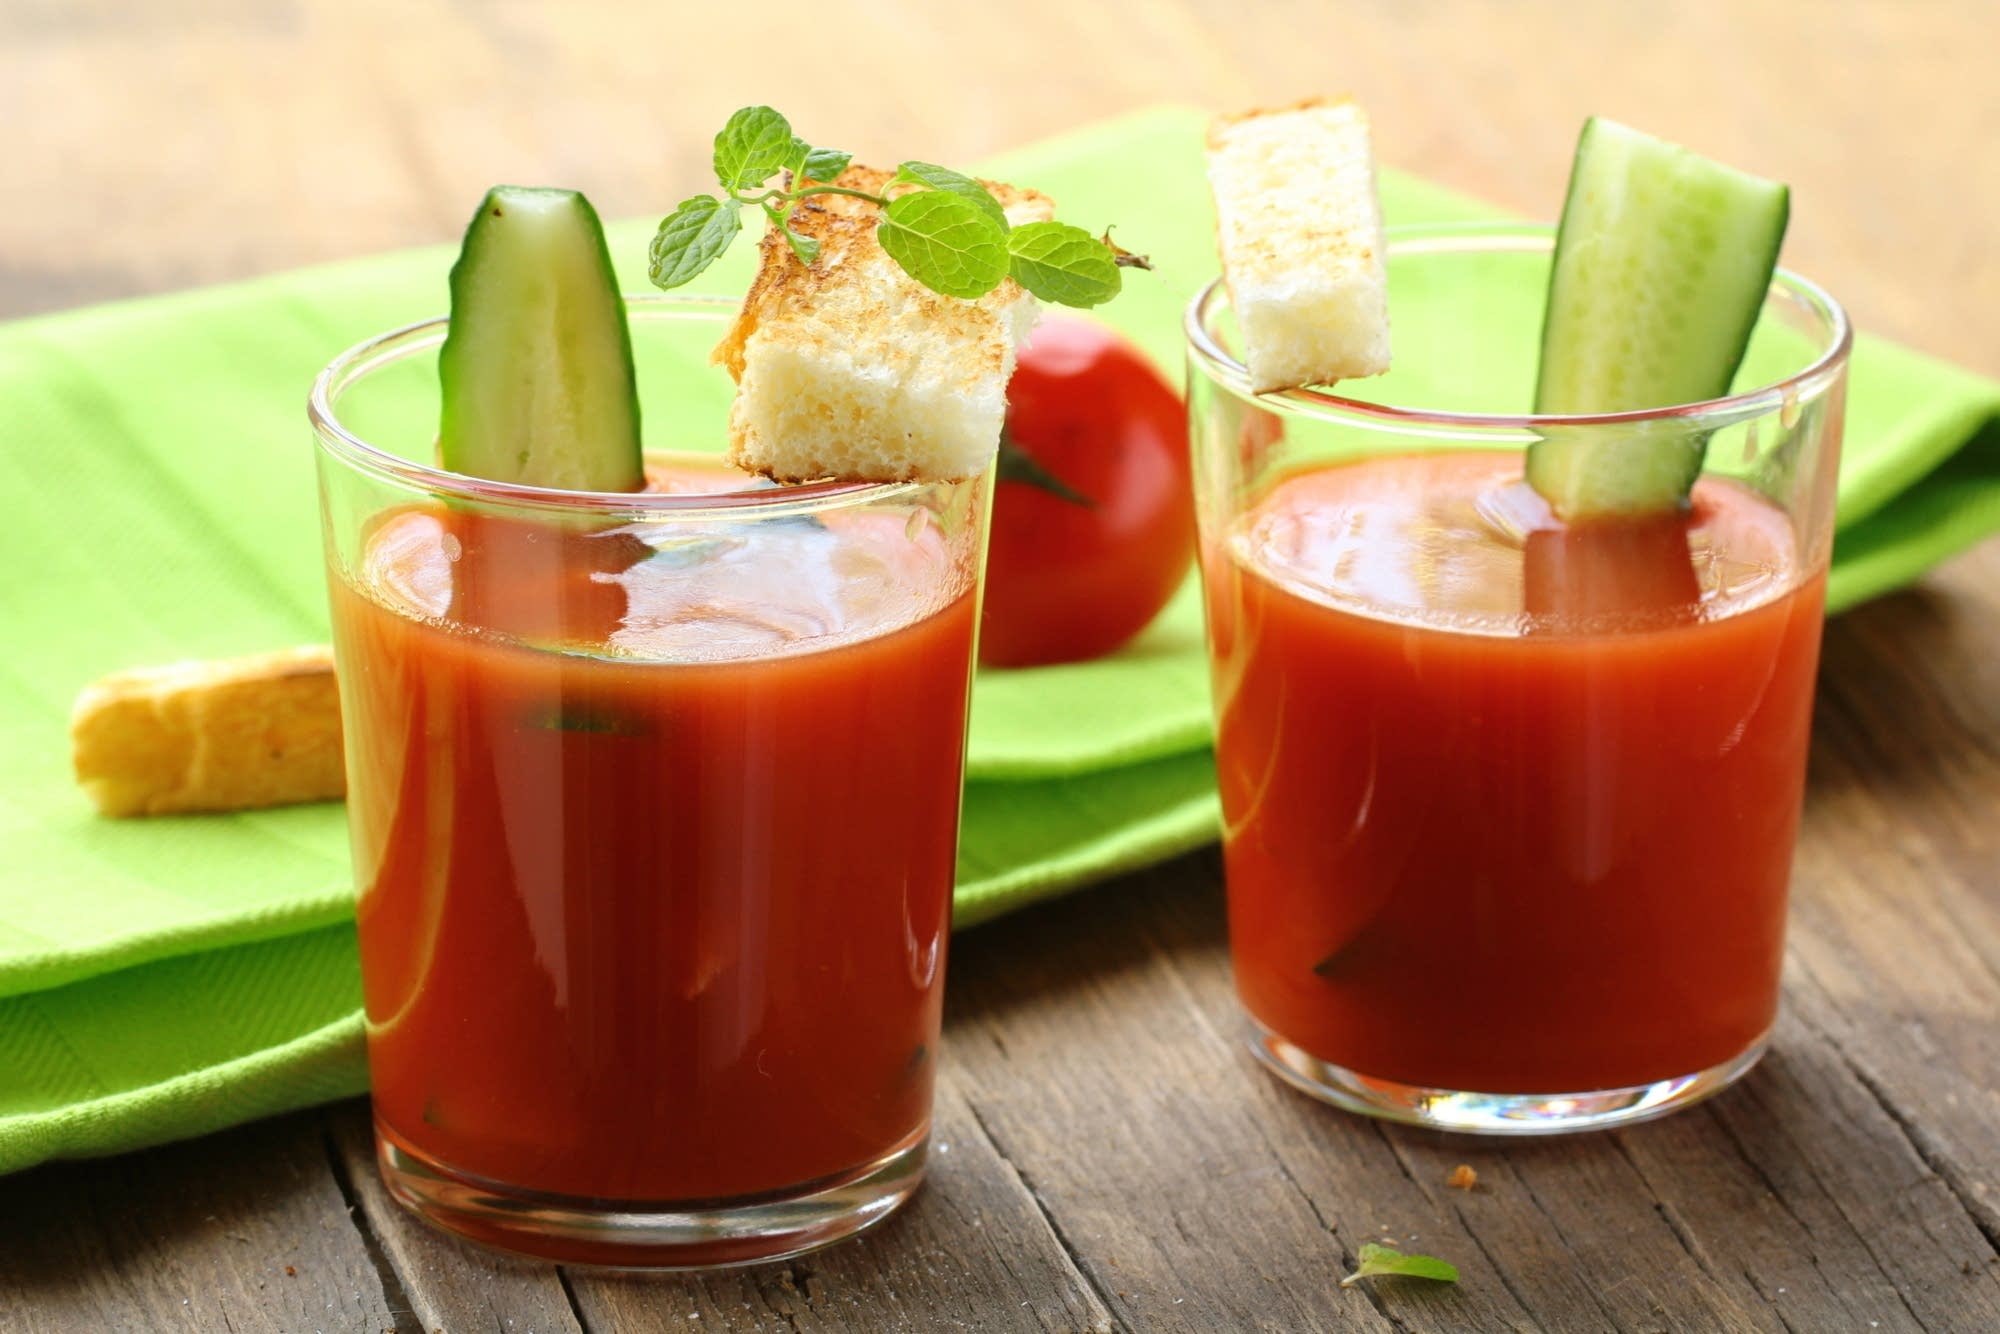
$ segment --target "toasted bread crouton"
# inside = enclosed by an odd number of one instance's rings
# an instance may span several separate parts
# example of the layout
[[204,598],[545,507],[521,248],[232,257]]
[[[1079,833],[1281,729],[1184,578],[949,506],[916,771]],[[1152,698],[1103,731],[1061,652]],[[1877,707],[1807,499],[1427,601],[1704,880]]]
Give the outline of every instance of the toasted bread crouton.
[[339,798],[345,793],[339,705],[332,650],[321,645],[223,661],[181,663],[114,674],[83,689],[75,704],[71,723],[76,779],[103,814],[113,816],[236,809]]
[[1288,108],[1219,117],[1208,133],[1208,173],[1217,209],[1219,250],[1255,393],[1379,374],[1390,368],[1390,344],[1383,234],[1366,113],[1353,101],[1315,99]]
[[[730,419],[730,462],[783,483],[822,480],[957,480],[981,473],[995,456],[1017,345],[1034,321],[1035,301],[1010,278],[973,302],[937,294],[908,275],[882,249],[875,236],[880,210],[864,200],[823,194],[805,199],[793,213],[793,229],[820,242],[814,263],[804,266],[775,230],[762,239],[759,271],[737,319],[713,355],[739,384]],[[1014,224],[1049,219],[1054,207],[1046,195],[985,181]],[[834,183],[879,194],[897,193],[887,172],[852,166]]]

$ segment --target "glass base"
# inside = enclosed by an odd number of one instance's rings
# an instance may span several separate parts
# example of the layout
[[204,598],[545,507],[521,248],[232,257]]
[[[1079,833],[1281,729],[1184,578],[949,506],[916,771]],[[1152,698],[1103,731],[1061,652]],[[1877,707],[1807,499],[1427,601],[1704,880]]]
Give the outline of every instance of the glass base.
[[376,1121],[377,1162],[388,1190],[401,1204],[435,1225],[486,1247],[539,1260],[622,1269],[682,1270],[730,1267],[785,1259],[845,1239],[888,1217],[916,1191],[926,1170],[928,1126],[882,1157],[850,1173],[785,1190],[730,1200],[685,1203],[605,1200],[526,1191],[463,1175],[412,1150]]
[[1344,1109],[1389,1120],[1454,1132],[1487,1135],[1550,1135],[1610,1128],[1657,1118],[1715,1095],[1751,1069],[1766,1051],[1769,1035],[1761,1036],[1738,1056],[1698,1072],[1628,1087],[1571,1093],[1487,1093],[1430,1088],[1374,1078],[1318,1059],[1279,1036],[1247,1015],[1251,1050],[1281,1079],[1312,1097]]

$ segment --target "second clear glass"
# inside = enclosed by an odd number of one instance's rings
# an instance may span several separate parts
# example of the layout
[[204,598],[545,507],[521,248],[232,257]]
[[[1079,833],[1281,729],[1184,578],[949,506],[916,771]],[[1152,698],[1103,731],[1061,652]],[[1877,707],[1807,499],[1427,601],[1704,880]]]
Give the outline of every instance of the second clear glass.
[[[1756,1061],[1776,1013],[1790,862],[1800,812],[1833,512],[1849,332],[1840,308],[1807,281],[1779,275],[1733,397],[1616,416],[1556,418],[1530,412],[1552,241],[1546,229],[1485,226],[1393,235],[1388,254],[1396,370],[1334,391],[1251,395],[1220,284],[1188,312],[1190,431],[1195,452],[1234,974],[1257,1053],[1283,1078],[1330,1103],[1457,1131],[1530,1134],[1616,1124],[1668,1111],[1724,1086]],[[1637,448],[1651,431],[1704,433],[1708,464],[1687,512],[1641,521],[1563,526],[1522,480],[1524,450],[1554,435],[1608,449]]]

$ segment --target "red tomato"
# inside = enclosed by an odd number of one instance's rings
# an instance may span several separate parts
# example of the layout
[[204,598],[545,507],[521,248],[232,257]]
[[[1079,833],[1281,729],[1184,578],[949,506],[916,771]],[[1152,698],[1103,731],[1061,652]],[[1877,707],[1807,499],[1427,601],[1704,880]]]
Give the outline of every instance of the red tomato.
[[[1000,482],[995,497],[979,657],[988,666],[1022,666],[1083,660],[1111,652],[1131,639],[1160,611],[1187,575],[1196,541],[1185,415],[1181,399],[1142,353],[1102,325],[1052,317],[1037,326],[1021,353],[1010,387]],[[1009,467],[1009,448],[1026,455],[1026,466]],[[1056,494],[1048,479],[1088,503]],[[1020,478],[1023,471],[1041,473],[1044,485]]]

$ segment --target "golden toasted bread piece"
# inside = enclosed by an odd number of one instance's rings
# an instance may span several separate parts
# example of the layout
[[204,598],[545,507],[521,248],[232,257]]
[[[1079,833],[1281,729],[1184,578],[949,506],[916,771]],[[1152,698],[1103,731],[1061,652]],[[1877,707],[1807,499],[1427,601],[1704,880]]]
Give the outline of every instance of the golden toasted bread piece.
[[1208,173],[1216,205],[1222,269],[1242,338],[1253,390],[1258,393],[1379,374],[1391,365],[1383,234],[1367,114],[1351,100],[1314,99],[1290,107],[1218,117],[1208,132]]
[[[956,480],[982,473],[995,455],[1017,345],[1034,321],[1035,301],[1010,278],[976,301],[939,295],[906,274],[875,240],[879,208],[848,196],[822,195],[803,200],[793,215],[794,230],[819,242],[820,250],[811,266],[801,263],[781,235],[768,231],[761,242],[759,271],[736,321],[713,354],[740,386],[730,417],[730,460],[737,466],[785,483],[834,479],[863,481]],[[1042,194],[984,181],[1014,224],[1051,219],[1054,204]],[[893,196],[891,172],[852,166],[834,184]]]
[[71,722],[76,779],[103,814],[115,816],[238,809],[339,798],[345,794],[339,705],[332,651],[321,645],[223,661],[188,662],[116,673],[85,688],[76,701]]

